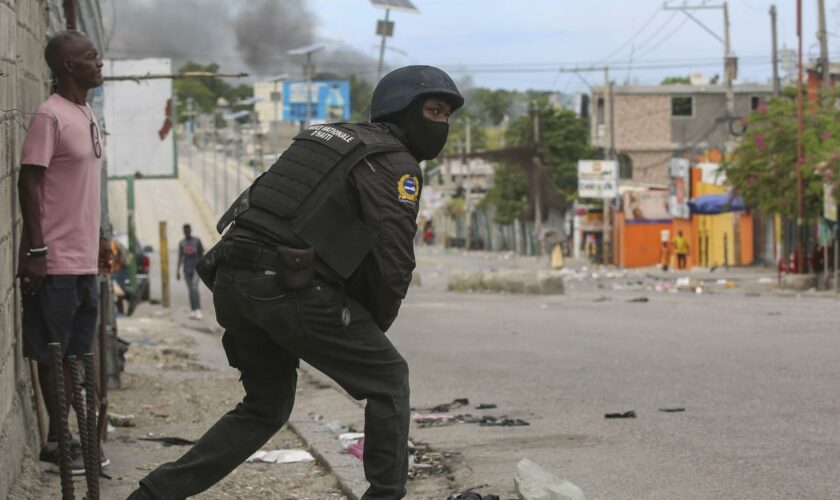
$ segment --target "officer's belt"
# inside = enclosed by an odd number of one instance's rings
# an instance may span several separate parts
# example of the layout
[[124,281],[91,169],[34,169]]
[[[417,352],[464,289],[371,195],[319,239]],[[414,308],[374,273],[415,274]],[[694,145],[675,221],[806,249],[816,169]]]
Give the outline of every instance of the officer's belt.
[[261,270],[266,270],[278,272],[283,268],[283,264],[279,255],[278,247],[270,247],[258,243],[241,240],[231,240],[223,242],[224,248],[224,257],[225,261],[236,266]]

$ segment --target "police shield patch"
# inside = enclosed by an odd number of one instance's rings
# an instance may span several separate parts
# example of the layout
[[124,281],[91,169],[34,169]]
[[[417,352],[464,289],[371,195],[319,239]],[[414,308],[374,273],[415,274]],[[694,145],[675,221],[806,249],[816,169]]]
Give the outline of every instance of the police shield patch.
[[417,201],[420,191],[420,183],[418,177],[407,174],[402,176],[398,182],[397,189],[398,187],[398,197],[401,202],[413,203]]

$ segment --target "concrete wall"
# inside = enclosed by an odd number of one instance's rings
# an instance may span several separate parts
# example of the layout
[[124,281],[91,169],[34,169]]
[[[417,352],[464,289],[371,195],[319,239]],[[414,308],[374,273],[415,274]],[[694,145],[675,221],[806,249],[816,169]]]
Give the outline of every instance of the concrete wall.
[[[47,96],[49,73],[43,61],[43,48],[54,18],[56,5],[46,0],[0,0],[0,209],[0,451],[0,498],[6,498],[13,483],[20,473],[24,457],[37,449],[37,423],[32,409],[30,373],[27,362],[22,356],[20,328],[20,298],[14,277],[17,266],[17,253],[21,224],[16,185],[20,149],[30,115]],[[48,4],[54,14],[49,14]]]

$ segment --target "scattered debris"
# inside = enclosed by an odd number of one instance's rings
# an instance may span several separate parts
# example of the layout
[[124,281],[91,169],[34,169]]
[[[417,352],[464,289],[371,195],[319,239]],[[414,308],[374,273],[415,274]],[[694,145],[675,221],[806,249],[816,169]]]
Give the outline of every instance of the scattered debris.
[[419,445],[411,450],[409,473],[408,477],[413,480],[423,476],[443,476],[450,473],[450,468],[445,462],[454,455],[448,452],[439,452],[432,450],[427,444],[418,443]]
[[525,500],[585,500],[582,490],[571,482],[564,480],[537,464],[525,458],[518,463],[514,479],[514,484],[520,499]]
[[454,409],[469,405],[469,398],[457,398],[452,401],[453,402],[440,404],[436,406],[429,408],[425,408],[421,409],[411,408],[415,411],[420,411],[432,413],[444,413],[449,411],[450,409]]
[[611,300],[610,298],[602,295],[594,299],[593,302],[605,302]]
[[346,452],[354,456],[360,460],[363,460],[364,448],[364,438],[363,438],[349,444],[345,449]]
[[134,427],[136,424],[135,417],[133,414],[129,415],[121,415],[116,413],[112,413],[108,412],[107,416],[109,423],[115,427]]
[[608,413],[604,415],[606,419],[616,419],[633,418],[637,417],[635,410],[631,410],[621,413]]
[[668,407],[666,408],[659,408],[658,411],[668,413],[686,412],[684,407]]
[[299,449],[280,449],[271,451],[261,450],[256,452],[246,460],[249,462],[282,463],[293,463],[314,461],[314,458],[308,451]]
[[531,424],[523,419],[511,418],[505,415],[498,417],[487,415],[475,416],[470,414],[456,415],[440,415],[430,414],[424,415],[416,413],[413,417],[414,422],[421,428],[450,425],[454,423],[477,424],[481,426],[503,426],[507,427],[520,426],[527,426]]
[[500,500],[500,496],[491,494],[481,496],[481,494],[471,491],[466,491],[462,493],[450,495],[446,500]]
[[649,298],[645,297],[639,297],[631,299],[627,302],[634,303],[646,303],[650,301]]
[[493,409],[497,408],[497,405],[493,403],[481,403],[474,408],[479,410],[486,409]]
[[195,441],[190,440],[178,437],[160,437],[150,435],[138,438],[138,439],[144,441],[157,442],[161,443],[165,446],[180,446],[191,445],[195,444]]

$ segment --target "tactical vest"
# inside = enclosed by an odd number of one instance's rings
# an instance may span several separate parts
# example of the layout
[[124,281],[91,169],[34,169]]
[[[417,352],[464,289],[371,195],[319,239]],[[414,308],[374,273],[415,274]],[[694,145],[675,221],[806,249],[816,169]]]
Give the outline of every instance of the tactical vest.
[[232,221],[237,226],[267,235],[272,239],[293,247],[312,247],[319,258],[346,280],[353,273],[373,245],[375,236],[371,230],[357,217],[348,197],[346,187],[347,178],[352,168],[368,156],[382,153],[407,152],[406,148],[391,134],[385,124],[342,124],[313,125],[296,136],[292,144],[280,157],[271,168],[259,176],[246,191],[242,193],[217,223],[217,230],[221,234]]

